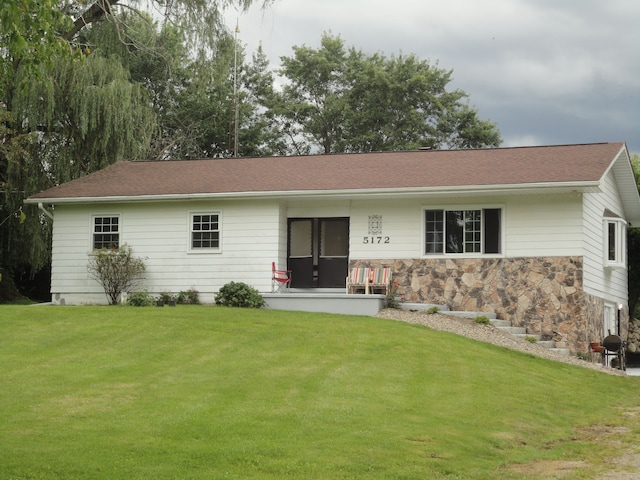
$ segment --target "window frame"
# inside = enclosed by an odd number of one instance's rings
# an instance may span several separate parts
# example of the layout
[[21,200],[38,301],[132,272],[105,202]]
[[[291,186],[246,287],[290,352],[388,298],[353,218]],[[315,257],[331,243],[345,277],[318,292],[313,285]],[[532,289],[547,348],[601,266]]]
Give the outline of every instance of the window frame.
[[[603,259],[605,268],[618,268],[627,269],[627,221],[618,216],[605,216],[603,219]],[[614,235],[613,242],[613,258],[611,258],[612,249],[611,236],[612,231]]]
[[[433,206],[431,205],[422,207],[422,240],[421,253],[423,258],[442,258],[465,257],[475,258],[476,257],[486,257],[500,258],[505,256],[505,205],[484,204],[482,205],[441,205]],[[440,213],[442,218],[442,234],[446,237],[447,216],[447,212],[463,211],[463,217],[468,212],[481,211],[480,224],[480,252],[466,252],[447,253],[446,241],[443,238],[442,245],[442,250],[438,252],[427,252],[427,211],[435,211]],[[485,228],[487,220],[484,212],[488,210],[499,210],[498,218],[499,228],[496,241],[499,251],[492,253],[485,253],[486,249],[485,241],[487,236],[487,233]],[[463,246],[466,243],[463,236],[462,242]]]
[[[188,253],[220,253],[222,250],[222,212],[218,210],[213,210],[209,211],[195,211],[189,213],[188,236]],[[218,236],[217,241],[217,246],[213,247],[194,247],[193,242],[194,238],[193,237],[194,233],[197,232],[194,228],[195,217],[200,216],[213,216],[213,215],[217,216],[217,230],[207,230],[204,232],[217,232]]]
[[[123,243],[122,240],[122,219],[121,214],[107,213],[105,214],[93,214],[91,217],[91,228],[90,243],[91,251],[96,251],[105,248],[109,250],[116,250],[120,248]],[[118,228],[116,233],[118,237],[117,245],[115,248],[106,246],[96,247],[96,235],[104,235],[104,232],[96,232],[96,220],[99,219],[106,219],[106,218],[118,220],[117,224]],[[108,233],[114,234],[114,232],[110,232]],[[101,243],[105,243],[103,240]]]

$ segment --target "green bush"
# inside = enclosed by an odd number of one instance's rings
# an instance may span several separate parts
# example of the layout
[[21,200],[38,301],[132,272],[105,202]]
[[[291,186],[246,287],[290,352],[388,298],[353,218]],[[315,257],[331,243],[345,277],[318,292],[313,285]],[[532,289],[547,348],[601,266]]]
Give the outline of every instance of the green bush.
[[140,291],[131,293],[128,298],[127,305],[140,307],[145,306],[152,306],[155,302],[154,297],[149,294],[145,289],[144,291]]
[[385,301],[384,306],[386,308],[391,308],[396,309],[400,308],[400,304],[405,301],[404,296],[398,295],[397,290],[399,285],[399,281],[394,281],[391,288],[388,292],[385,297]]
[[168,304],[169,302],[176,301],[176,297],[170,292],[161,292],[158,298],[158,300],[162,301],[164,304]]
[[265,302],[263,298],[256,289],[242,282],[230,282],[221,288],[215,298],[216,305],[233,307],[256,308],[260,308],[264,306]]
[[200,304],[199,294],[198,290],[191,288],[190,290],[184,291],[179,292],[176,299],[178,304]]
[[429,314],[435,314],[439,312],[440,310],[441,309],[437,306],[433,306],[428,309],[427,309],[426,313]]
[[490,323],[490,319],[486,316],[484,315],[480,315],[475,317],[475,322],[481,324],[487,325]]

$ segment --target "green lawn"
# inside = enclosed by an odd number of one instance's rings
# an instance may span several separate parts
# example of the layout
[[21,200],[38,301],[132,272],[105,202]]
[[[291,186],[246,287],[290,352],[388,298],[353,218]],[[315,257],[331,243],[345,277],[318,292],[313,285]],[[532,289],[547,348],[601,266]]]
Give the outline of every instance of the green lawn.
[[[619,448],[582,434],[589,426],[622,424],[624,411],[636,407],[640,396],[640,378],[612,376],[545,360],[414,325],[375,318],[200,306],[179,306],[175,308],[0,306],[0,478],[7,479],[454,479],[537,478],[510,471],[514,465],[543,460],[584,460],[591,464],[565,478],[592,478],[607,457],[621,453]],[[634,425],[617,438],[632,446],[640,440],[640,425]]]

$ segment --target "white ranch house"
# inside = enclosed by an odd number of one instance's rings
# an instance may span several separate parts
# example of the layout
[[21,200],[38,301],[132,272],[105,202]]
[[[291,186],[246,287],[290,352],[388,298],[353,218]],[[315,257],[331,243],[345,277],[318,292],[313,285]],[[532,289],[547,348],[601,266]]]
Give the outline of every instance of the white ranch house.
[[332,291],[343,296],[345,280],[350,268],[361,266],[390,266],[397,292],[410,302],[447,305],[453,310],[485,311],[551,337],[563,335],[575,350],[580,342],[598,341],[609,331],[624,335],[628,319],[626,232],[629,223],[640,225],[640,201],[625,143],[596,144],[447,151],[422,151],[282,157],[148,162],[120,162],[94,173],[32,196],[28,200],[53,217],[52,276],[51,289],[53,304],[107,303],[102,287],[88,276],[87,262],[95,247],[129,244],[136,255],[146,258],[148,272],[142,288],[155,293],[197,289],[203,302],[213,302],[218,289],[231,280],[244,282],[267,294],[271,289],[271,263],[292,270],[292,292]]

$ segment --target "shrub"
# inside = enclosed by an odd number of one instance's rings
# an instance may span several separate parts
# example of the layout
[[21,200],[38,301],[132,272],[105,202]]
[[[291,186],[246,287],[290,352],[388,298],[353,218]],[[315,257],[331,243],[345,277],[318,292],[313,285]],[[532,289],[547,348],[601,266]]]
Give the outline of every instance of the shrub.
[[476,316],[474,320],[475,320],[476,323],[487,325],[490,323],[490,319],[487,316],[483,315],[478,315],[480,316]]
[[158,298],[158,300],[162,301],[163,303],[168,304],[169,302],[176,301],[176,298],[172,293],[168,292],[161,292]]
[[536,337],[531,336],[527,336],[526,335],[525,340],[531,343],[537,343],[537,341]]
[[200,304],[199,294],[198,290],[192,288],[186,291],[179,292],[176,299],[178,304]]
[[235,307],[254,308],[259,308],[265,305],[264,300],[257,290],[247,284],[240,282],[230,282],[223,286],[219,291],[215,298],[216,305]]
[[576,354],[577,358],[582,360],[589,361],[590,359],[590,354],[587,352],[582,351],[578,351]]
[[128,305],[140,307],[145,306],[152,306],[155,302],[154,297],[149,294],[145,289],[144,291],[140,291],[134,292],[130,294],[127,301]]
[[90,275],[100,283],[104,289],[110,304],[116,304],[121,293],[132,291],[143,277],[146,270],[146,265],[143,259],[134,256],[131,247],[125,244],[117,249],[100,249],[91,254],[87,267]]
[[394,281],[391,288],[388,292],[385,297],[385,301],[384,306],[386,308],[392,308],[396,309],[400,307],[401,302],[404,302],[404,297],[398,296],[397,290],[399,285],[399,281]]
[[437,306],[433,306],[428,309],[427,309],[426,313],[429,314],[435,314],[439,312],[440,310],[441,309]]

